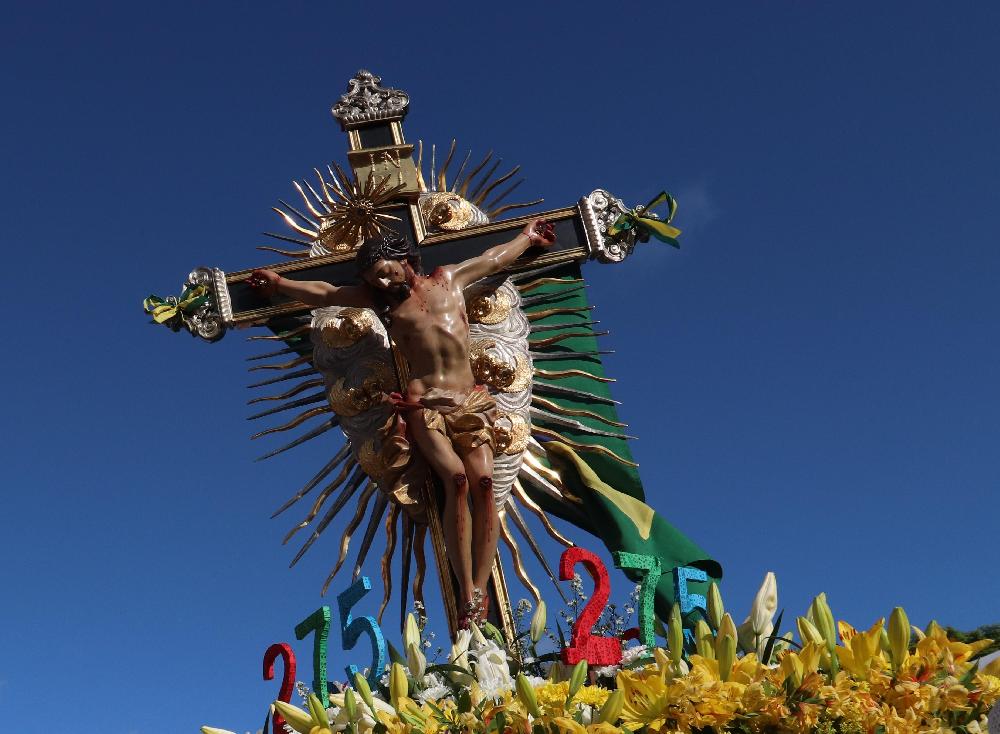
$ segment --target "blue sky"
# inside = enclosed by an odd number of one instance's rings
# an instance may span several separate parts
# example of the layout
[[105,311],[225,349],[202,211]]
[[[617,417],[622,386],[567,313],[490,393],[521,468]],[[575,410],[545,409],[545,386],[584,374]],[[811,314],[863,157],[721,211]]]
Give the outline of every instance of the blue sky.
[[[149,326],[138,305],[149,292],[172,293],[196,264],[233,269],[269,261],[253,249],[275,222],[269,207],[314,166],[342,159],[346,143],[328,110],[358,68],[367,67],[412,95],[407,137],[497,151],[529,176],[521,191],[559,207],[601,186],[636,204],[667,187],[680,201],[681,252],[647,244],[621,267],[587,266],[592,296],[616,354],[607,359],[651,503],[721,560],[727,572],[723,596],[741,618],[766,570],[778,574],[780,606],[800,614],[816,592],[826,591],[837,615],[865,625],[902,603],[917,624],[935,618],[965,629],[1000,619],[996,495],[1000,467],[997,321],[1000,9],[984,3],[509,3],[482,9],[471,4],[225,3],[32,3],[9,6],[0,30],[4,112],[0,117],[6,328],[2,459],[0,685],[5,731],[42,732],[54,719],[79,731],[114,734],[194,732],[202,722],[244,731],[258,726],[277,686],[259,680],[262,652],[323,602],[317,593],[334,555],[338,526],[291,572],[281,538],[300,511],[272,522],[268,516],[334,449],[313,444],[290,458],[254,465],[243,358],[254,351],[236,334],[213,346]],[[624,598],[628,583],[614,575],[614,595]],[[306,679],[309,646],[296,642]]]

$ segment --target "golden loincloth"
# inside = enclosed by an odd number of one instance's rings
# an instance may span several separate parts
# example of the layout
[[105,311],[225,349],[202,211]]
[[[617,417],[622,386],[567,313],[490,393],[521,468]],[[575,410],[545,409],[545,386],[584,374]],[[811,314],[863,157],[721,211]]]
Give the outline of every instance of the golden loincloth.
[[496,447],[493,428],[498,416],[496,401],[483,386],[479,386],[466,395],[450,390],[431,388],[419,398],[418,403],[423,407],[412,410],[410,420],[421,420],[427,429],[439,432],[447,436],[459,455],[464,454],[483,445],[488,445],[492,451]]
[[495,450],[494,425],[498,417],[497,403],[484,386],[478,386],[467,394],[436,388],[429,389],[415,401],[406,400],[399,393],[393,393],[390,397],[394,412],[379,431],[380,447],[377,460],[383,469],[376,478],[382,488],[412,516],[419,522],[425,512],[421,498],[421,488],[417,484],[426,474],[426,465],[411,448],[406,422],[419,421],[429,430],[437,431],[446,436],[460,456],[487,444],[491,451]]

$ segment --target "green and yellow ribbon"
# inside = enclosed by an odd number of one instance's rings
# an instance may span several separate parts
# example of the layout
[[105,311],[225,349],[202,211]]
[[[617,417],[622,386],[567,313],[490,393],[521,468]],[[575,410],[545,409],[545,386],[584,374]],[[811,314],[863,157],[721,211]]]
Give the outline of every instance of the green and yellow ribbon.
[[205,285],[187,286],[179,297],[171,296],[164,298],[155,295],[151,295],[144,300],[143,305],[144,311],[152,317],[156,324],[170,324],[178,315],[189,315],[209,301],[208,289]]
[[[608,229],[608,235],[612,238],[618,238],[630,231],[635,231],[640,241],[646,241],[651,236],[676,248],[680,247],[677,237],[681,234],[680,230],[670,225],[677,208],[676,200],[664,191],[643,207],[638,207],[619,216]],[[667,204],[668,210],[666,219],[662,220],[653,218],[647,215],[651,210],[663,203]]]

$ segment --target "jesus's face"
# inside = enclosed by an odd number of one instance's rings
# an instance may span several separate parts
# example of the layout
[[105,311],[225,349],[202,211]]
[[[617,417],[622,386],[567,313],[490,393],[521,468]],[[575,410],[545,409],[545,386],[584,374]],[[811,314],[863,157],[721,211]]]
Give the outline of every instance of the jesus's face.
[[402,301],[410,295],[414,273],[408,262],[382,259],[378,261],[361,275],[365,281],[373,287]]

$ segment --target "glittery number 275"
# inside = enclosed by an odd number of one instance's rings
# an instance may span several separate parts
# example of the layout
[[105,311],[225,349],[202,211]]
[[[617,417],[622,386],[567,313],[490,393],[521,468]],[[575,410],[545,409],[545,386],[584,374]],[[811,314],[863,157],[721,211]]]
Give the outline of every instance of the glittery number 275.
[[[354,648],[362,633],[368,633],[372,645],[373,659],[366,678],[372,687],[376,687],[386,665],[387,647],[383,634],[376,620],[372,616],[353,617],[350,610],[373,588],[369,577],[363,576],[337,597],[340,617],[343,649],[348,650]],[[359,668],[352,664],[346,667],[348,681],[352,681]]]
[[622,655],[620,641],[614,637],[602,637],[592,635],[592,630],[605,606],[610,594],[610,584],[607,570],[600,558],[591,552],[579,547],[572,547],[564,551],[560,559],[559,570],[561,580],[570,580],[574,577],[573,570],[577,564],[583,565],[596,585],[590,600],[580,612],[572,630],[570,645],[562,650],[562,659],[565,664],[574,665],[581,660],[587,660],[589,665],[613,665],[619,663]]

